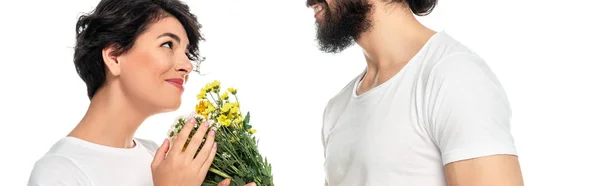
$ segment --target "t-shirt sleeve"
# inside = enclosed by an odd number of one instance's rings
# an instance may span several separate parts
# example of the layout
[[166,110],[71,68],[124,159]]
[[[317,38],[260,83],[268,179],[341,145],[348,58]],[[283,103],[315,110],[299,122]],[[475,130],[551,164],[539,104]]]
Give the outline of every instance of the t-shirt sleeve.
[[432,139],[438,147],[442,155],[442,160],[444,165],[452,162],[485,156],[501,154],[508,154],[517,155],[514,144],[510,124],[511,112],[509,102],[501,85],[495,76],[482,59],[474,55],[465,53],[451,56],[441,61],[433,67],[427,82],[425,99],[427,108],[426,112],[429,116],[427,120],[428,125],[427,129]]
[[91,185],[88,180],[87,177],[75,163],[71,160],[69,158],[57,155],[47,155],[36,162],[32,171],[27,186],[71,186],[75,185],[82,186]]

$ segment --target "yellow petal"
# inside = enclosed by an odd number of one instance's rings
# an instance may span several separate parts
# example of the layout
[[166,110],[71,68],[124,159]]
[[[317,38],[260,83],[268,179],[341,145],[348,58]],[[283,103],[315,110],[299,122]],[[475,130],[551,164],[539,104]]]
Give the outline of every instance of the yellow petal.
[[228,92],[224,92],[221,96],[221,98],[220,96],[221,100],[225,100],[228,99],[229,95],[228,96]]
[[237,93],[237,89],[235,88],[228,88],[228,92],[230,92],[230,93],[235,95]]

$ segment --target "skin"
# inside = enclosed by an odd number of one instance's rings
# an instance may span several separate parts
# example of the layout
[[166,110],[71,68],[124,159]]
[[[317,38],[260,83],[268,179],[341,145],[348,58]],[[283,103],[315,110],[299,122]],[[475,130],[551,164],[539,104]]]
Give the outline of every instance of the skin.
[[[133,47],[126,53],[119,55],[114,55],[115,46],[105,47],[102,52],[107,71],[106,85],[99,89],[91,101],[87,112],[78,125],[71,131],[70,136],[98,144],[118,148],[132,148],[136,145],[133,140],[136,131],[145,119],[153,115],[176,110],[181,105],[181,96],[184,90],[165,80],[177,78],[185,81],[192,70],[193,66],[187,56],[187,46],[189,42],[185,30],[179,21],[170,15],[149,25],[148,29],[137,38]],[[206,143],[197,157],[193,158],[194,149],[181,152],[186,139],[182,138],[176,138],[172,148],[176,151],[171,151],[169,141],[165,140],[157,151],[151,166],[154,184],[158,186],[167,185],[200,185],[204,179],[218,147],[214,143],[214,131],[209,133],[207,125],[202,124],[197,134],[210,134]],[[189,147],[199,146],[203,135],[195,135]],[[182,136],[188,136],[193,124],[188,122]],[[229,185],[229,180],[225,180],[218,185],[223,186]],[[255,185],[251,183],[247,185]]]
[[[399,72],[436,32],[422,25],[414,16],[406,4],[402,3],[395,3],[391,4],[383,2],[379,0],[368,0],[374,7],[370,17],[374,26],[369,31],[360,34],[359,38],[356,42],[363,50],[367,65],[367,71],[362,82],[357,90],[357,95],[364,93],[382,84]],[[491,186],[520,186],[524,185],[518,157],[513,155],[493,155],[491,156],[482,157],[449,163],[444,167],[446,179],[449,186],[478,186],[482,185]],[[316,15],[317,23],[323,23],[323,14]],[[336,1],[334,0],[325,0],[332,8]]]
[[449,186],[476,186],[480,185],[499,186],[523,186],[524,184],[522,174],[517,156],[511,155],[492,155],[494,156],[489,156],[460,161],[448,164],[445,168],[446,179]]

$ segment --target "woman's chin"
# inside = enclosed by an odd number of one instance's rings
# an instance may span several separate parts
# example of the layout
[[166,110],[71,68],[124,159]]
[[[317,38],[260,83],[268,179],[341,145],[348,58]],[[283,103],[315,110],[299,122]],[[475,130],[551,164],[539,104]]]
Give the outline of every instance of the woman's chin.
[[152,104],[146,106],[150,106],[155,107],[151,110],[155,110],[154,113],[158,113],[171,112],[176,110],[179,109],[182,104],[182,95],[178,92],[168,91],[164,91],[166,92],[158,92],[151,97],[147,97],[146,101],[151,103]]
[[162,102],[164,103],[160,104],[160,109],[158,109],[162,112],[170,112],[175,111],[180,108],[181,104],[181,99],[172,99],[174,100],[169,100],[166,102]]
[[168,110],[168,112],[174,111],[178,109],[179,109],[179,108],[181,105],[181,100],[178,100],[178,101],[171,103],[170,104],[166,106],[166,110]]

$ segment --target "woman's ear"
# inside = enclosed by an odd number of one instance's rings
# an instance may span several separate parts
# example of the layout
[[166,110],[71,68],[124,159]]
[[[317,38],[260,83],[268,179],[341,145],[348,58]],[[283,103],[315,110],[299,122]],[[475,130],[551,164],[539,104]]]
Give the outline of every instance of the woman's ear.
[[102,57],[108,71],[113,76],[119,76],[121,71],[120,67],[120,63],[118,59],[119,59],[117,55],[114,54],[118,53],[115,51],[117,50],[116,45],[112,45],[105,47],[102,51]]

